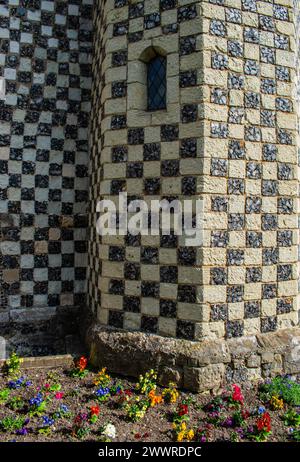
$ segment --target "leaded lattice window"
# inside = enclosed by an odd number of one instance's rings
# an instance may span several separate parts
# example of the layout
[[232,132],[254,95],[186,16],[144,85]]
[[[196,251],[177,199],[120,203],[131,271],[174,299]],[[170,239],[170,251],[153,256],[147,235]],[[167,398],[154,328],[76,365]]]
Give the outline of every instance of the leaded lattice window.
[[148,108],[148,110],[151,111],[165,109],[166,107],[166,57],[156,55],[148,64],[147,75]]

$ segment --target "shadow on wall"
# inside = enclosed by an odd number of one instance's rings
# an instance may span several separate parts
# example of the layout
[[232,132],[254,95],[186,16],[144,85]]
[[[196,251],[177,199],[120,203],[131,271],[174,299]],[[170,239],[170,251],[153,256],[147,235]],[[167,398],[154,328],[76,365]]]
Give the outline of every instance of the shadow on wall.
[[0,353],[7,357],[14,351],[23,356],[39,356],[61,354],[67,354],[80,355],[84,350],[83,343],[82,345],[78,328],[80,309],[79,307],[46,307],[48,308],[17,309],[4,312],[0,312],[0,338],[2,343],[0,345]]

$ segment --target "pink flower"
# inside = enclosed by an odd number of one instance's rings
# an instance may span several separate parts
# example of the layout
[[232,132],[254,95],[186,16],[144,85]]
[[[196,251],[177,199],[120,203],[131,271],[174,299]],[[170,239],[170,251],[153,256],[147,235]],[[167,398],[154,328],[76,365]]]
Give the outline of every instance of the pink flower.
[[64,395],[64,393],[62,392],[58,392],[55,394],[55,398],[58,400],[62,399]]
[[243,395],[242,395],[240,387],[238,385],[234,384],[233,386],[233,390],[234,390],[232,395],[232,399],[237,402],[240,402],[241,405],[243,405],[244,399]]
[[46,389],[50,388],[50,384],[48,383],[47,382],[44,386],[44,388],[48,388]]

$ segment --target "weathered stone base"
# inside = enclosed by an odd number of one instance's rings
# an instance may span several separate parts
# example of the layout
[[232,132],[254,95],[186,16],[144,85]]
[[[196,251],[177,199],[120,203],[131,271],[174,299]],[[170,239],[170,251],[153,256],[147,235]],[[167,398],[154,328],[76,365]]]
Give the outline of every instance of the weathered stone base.
[[257,380],[282,374],[295,374],[300,373],[300,328],[281,330],[277,332],[227,340],[211,340],[200,342],[193,342],[137,332],[130,332],[112,329],[94,324],[88,331],[87,340],[91,353],[91,362],[98,367],[107,366],[110,372],[135,377],[151,368],[157,369],[160,384],[165,385],[170,381],[176,382],[179,386],[195,392],[202,392],[210,390],[216,390],[228,383],[235,382],[239,383]]
[[79,321],[80,309],[77,307],[67,307],[48,307],[25,309],[17,309],[0,312],[0,359],[7,358],[12,351],[16,351],[20,356],[41,356],[50,355],[82,352],[82,345],[79,340]]
[[[63,355],[44,356],[38,357],[27,357],[23,358],[22,364],[20,366],[21,370],[34,369],[42,369],[62,367],[63,368],[69,368],[73,365],[74,360],[73,356],[69,354]],[[6,360],[4,359],[0,359],[0,375],[3,374],[2,369],[5,364]]]

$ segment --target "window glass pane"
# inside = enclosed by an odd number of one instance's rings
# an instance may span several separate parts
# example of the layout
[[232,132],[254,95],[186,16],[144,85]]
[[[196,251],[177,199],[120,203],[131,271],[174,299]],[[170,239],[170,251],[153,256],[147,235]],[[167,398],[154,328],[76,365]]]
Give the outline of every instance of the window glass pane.
[[157,56],[151,60],[148,65],[148,80],[147,84],[148,90],[148,110],[157,110],[166,108],[166,58],[159,56]]

